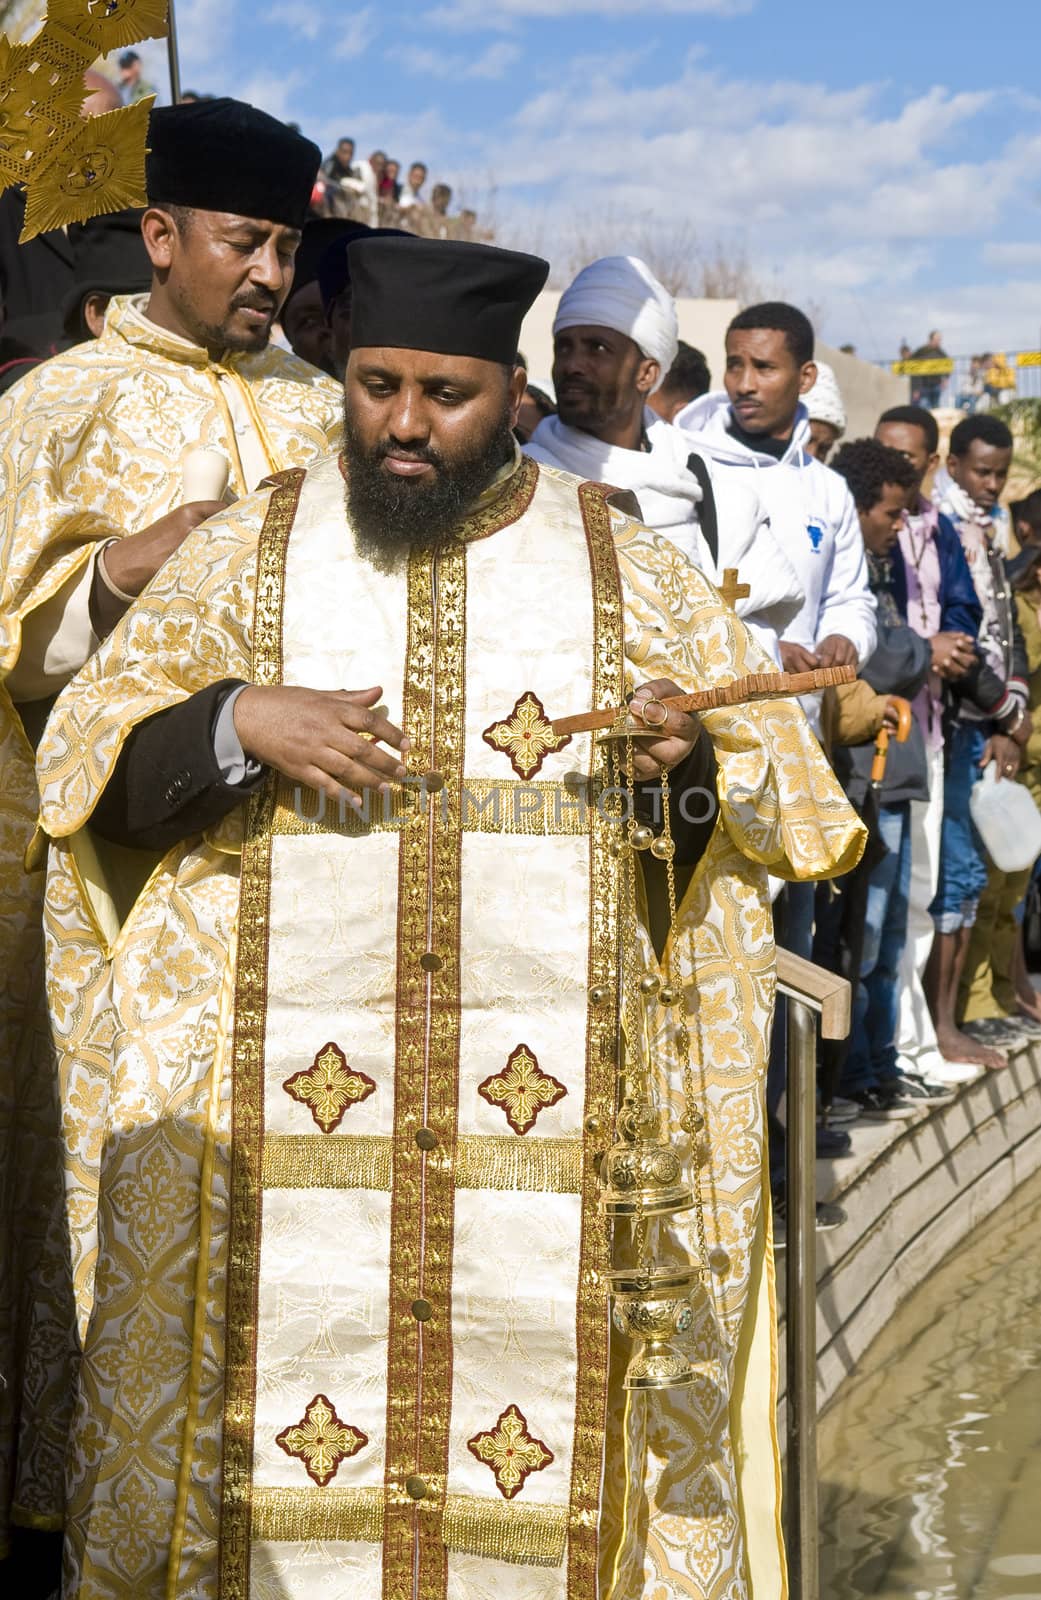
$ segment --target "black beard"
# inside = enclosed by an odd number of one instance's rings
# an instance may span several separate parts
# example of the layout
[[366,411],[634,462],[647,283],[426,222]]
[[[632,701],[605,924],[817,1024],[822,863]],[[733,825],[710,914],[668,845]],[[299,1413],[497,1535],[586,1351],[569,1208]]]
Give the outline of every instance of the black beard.
[[[504,405],[500,416],[491,432],[475,440],[469,451],[449,464],[441,453],[428,446],[409,450],[386,438],[373,448],[366,447],[353,425],[349,410],[345,408],[343,460],[345,469],[347,514],[355,534],[358,551],[381,570],[393,570],[412,549],[431,549],[457,529],[497,471],[511,458],[514,448],[508,403]],[[435,471],[416,480],[389,473],[382,464],[391,452],[430,463]]]

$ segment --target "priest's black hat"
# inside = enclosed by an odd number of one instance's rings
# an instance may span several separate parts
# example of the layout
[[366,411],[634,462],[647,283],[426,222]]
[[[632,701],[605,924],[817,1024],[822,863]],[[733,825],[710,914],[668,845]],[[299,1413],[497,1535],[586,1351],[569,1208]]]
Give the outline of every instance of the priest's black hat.
[[316,145],[268,114],[228,97],[210,100],[155,109],[150,116],[146,178],[149,202],[235,214],[300,228],[306,218],[322,156]]
[[286,304],[301,290],[320,279],[320,264],[331,246],[356,225],[345,218],[309,217],[304,225],[300,243],[294,262],[294,275]]
[[411,237],[369,238],[354,242],[348,251],[352,292],[351,347],[407,348],[449,355],[468,356],[509,364],[516,360],[522,320],[546,282],[549,266],[543,259],[482,244]]

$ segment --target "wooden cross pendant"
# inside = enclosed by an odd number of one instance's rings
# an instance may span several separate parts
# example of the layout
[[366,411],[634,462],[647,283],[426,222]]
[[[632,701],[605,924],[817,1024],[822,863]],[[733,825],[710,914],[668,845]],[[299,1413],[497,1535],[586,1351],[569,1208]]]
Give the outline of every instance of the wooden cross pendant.
[[735,608],[738,600],[748,598],[751,592],[750,586],[739,582],[738,570],[733,568],[726,568],[723,574],[723,580],[719,588],[719,592],[724,601],[731,609]]

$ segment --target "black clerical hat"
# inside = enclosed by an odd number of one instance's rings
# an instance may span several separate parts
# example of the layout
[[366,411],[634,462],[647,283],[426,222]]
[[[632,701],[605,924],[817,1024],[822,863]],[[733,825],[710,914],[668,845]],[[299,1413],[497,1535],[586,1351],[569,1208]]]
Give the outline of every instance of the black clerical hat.
[[544,285],[550,268],[541,258],[476,243],[405,237],[360,239],[349,247],[349,262],[353,297],[350,347],[404,348],[511,363],[516,359],[522,320]]
[[70,225],[67,239],[73,254],[74,285],[65,296],[62,307],[63,322],[70,338],[79,339],[84,335],[79,321],[80,309],[87,295],[95,291],[111,295],[141,293],[151,288],[152,266],[141,233],[142,209],[133,208],[92,218],[85,223]]
[[286,303],[303,288],[320,279],[320,264],[331,246],[348,230],[356,225],[344,218],[312,218],[305,222],[300,243],[294,262],[294,276]]
[[303,227],[321,160],[321,151],[307,139],[270,115],[229,97],[212,100],[158,108],[151,113],[146,178],[149,203],[175,205],[261,219],[291,227]]

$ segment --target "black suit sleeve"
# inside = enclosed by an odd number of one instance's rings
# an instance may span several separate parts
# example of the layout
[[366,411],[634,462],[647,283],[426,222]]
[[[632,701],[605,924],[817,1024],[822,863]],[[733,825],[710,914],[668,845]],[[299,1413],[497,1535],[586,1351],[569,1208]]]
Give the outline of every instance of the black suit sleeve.
[[227,696],[242,685],[242,680],[223,680],[139,724],[126,740],[115,769],[91,817],[90,826],[104,839],[133,848],[163,851],[217,823],[252,793],[264,779],[263,771],[253,782],[230,786],[221,775],[213,744],[214,727]]

